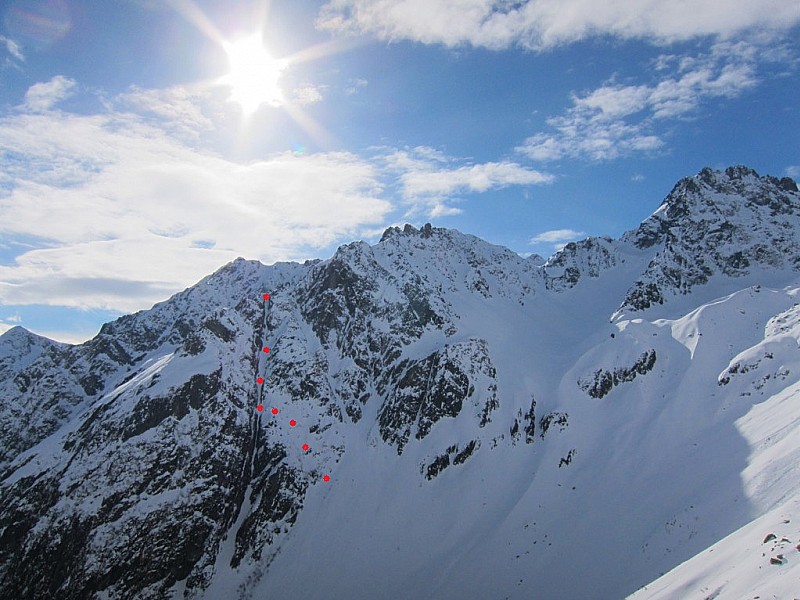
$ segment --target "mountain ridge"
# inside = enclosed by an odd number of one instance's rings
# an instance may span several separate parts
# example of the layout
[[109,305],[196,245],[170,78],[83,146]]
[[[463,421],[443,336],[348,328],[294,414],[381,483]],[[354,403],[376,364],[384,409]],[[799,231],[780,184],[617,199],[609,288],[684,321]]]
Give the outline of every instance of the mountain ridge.
[[[598,237],[568,244],[543,264],[465,233],[430,226],[389,228],[375,246],[360,241],[341,246],[329,260],[270,265],[238,259],[155,307],[107,323],[96,337],[79,347],[56,344],[14,329],[0,337],[0,424],[3,444],[0,525],[0,598],[203,598],[265,596],[351,597],[366,589],[379,595],[402,583],[409,597],[529,597],[534,589],[547,598],[573,594],[617,599],[748,522],[773,501],[743,488],[740,475],[750,460],[733,415],[746,415],[754,395],[769,403],[798,378],[793,311],[798,292],[800,205],[796,184],[737,167],[682,179],[654,214],[618,240]],[[663,499],[651,486],[668,475],[675,482]],[[720,499],[698,487],[703,478],[719,482]],[[704,440],[712,431],[726,440],[718,449]],[[302,565],[317,565],[319,580],[305,577]],[[790,324],[783,333],[767,326],[782,317]],[[631,539],[618,538],[616,521],[625,523]],[[698,462],[697,473],[679,471],[686,460]],[[621,563],[636,567],[607,579]],[[714,475],[714,459],[726,467]],[[638,451],[652,464],[639,464]]]

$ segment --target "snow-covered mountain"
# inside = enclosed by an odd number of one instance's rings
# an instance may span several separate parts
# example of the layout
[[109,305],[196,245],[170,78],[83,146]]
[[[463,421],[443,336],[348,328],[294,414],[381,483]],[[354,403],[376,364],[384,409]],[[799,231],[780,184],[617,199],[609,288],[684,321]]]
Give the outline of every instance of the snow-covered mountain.
[[[743,166],[720,171],[705,170],[679,182],[652,216],[620,239],[594,238],[570,244],[544,263],[456,231],[425,226],[388,229],[377,245],[355,242],[340,248],[330,260],[270,265],[239,259],[165,302],[107,324],[94,339],[77,347],[56,343],[15,327],[0,338],[0,599],[321,599],[382,598],[479,599],[622,598],[645,585],[634,598],[739,597],[739,589],[761,589],[761,576],[797,582],[797,526],[775,520],[800,502],[800,199],[794,180],[763,177]],[[752,546],[753,574],[747,582],[733,582],[741,553]],[[713,549],[720,566],[709,574],[707,556]],[[779,537],[760,547],[768,528]],[[689,559],[662,580],[649,582]]]

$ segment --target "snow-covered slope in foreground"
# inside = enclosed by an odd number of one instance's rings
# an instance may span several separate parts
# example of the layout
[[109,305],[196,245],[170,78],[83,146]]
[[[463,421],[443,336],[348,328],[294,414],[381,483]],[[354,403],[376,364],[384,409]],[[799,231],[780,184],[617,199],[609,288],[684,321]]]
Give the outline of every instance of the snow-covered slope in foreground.
[[669,600],[678,598],[741,599],[761,598],[793,599],[800,598],[800,428],[800,382],[784,386],[780,381],[798,368],[798,346],[800,342],[800,306],[796,306],[769,321],[763,341],[737,355],[720,377],[720,383],[727,386],[737,379],[745,380],[744,398],[758,400],[734,424],[749,447],[747,466],[741,473],[743,487],[758,517],[631,596],[631,600]]
[[592,238],[569,245],[543,264],[466,234],[429,226],[390,228],[376,245],[357,242],[341,247],[330,260],[268,266],[239,259],[154,308],[107,323],[96,338],[80,346],[59,345],[16,328],[0,337],[0,600],[172,599],[540,599],[583,598],[619,600],[800,493],[795,419],[800,371],[800,198],[796,184],[737,167],[721,171],[706,170],[679,182],[652,216],[620,239]]
[[[755,407],[737,422],[752,448],[752,457],[744,475],[748,485],[762,502],[767,512],[630,596],[630,600],[671,600],[675,598],[688,598],[730,600],[765,598],[800,599],[800,496],[797,492],[800,460],[800,386],[794,384]],[[780,503],[781,495],[789,499]],[[779,501],[773,509],[769,506]]]
[[781,599],[794,600],[800,598],[800,500],[796,497],[788,502],[766,513],[629,597],[629,600],[673,600],[677,599],[720,600]]

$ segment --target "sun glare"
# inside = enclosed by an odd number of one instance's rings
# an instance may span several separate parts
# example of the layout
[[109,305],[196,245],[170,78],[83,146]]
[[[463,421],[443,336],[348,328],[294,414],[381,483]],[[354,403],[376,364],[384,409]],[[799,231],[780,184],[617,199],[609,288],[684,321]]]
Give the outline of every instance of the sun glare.
[[236,41],[224,43],[224,48],[228,56],[230,71],[222,78],[221,83],[230,87],[230,100],[240,105],[246,115],[252,114],[263,104],[278,106],[285,102],[279,83],[280,78],[288,65],[288,60],[274,59],[263,45],[260,33]]

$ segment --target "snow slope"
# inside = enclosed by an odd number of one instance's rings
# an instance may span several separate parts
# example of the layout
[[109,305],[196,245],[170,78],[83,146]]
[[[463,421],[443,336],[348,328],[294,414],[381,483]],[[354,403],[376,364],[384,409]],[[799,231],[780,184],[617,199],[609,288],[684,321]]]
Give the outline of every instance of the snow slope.
[[[800,494],[797,489],[800,478],[800,384],[790,375],[800,367],[800,304],[795,302],[791,308],[777,315],[767,323],[763,339],[738,354],[720,375],[720,383],[726,387],[738,379],[741,385],[740,402],[748,407],[744,415],[735,421],[736,428],[747,443],[749,450],[747,465],[741,472],[742,486],[757,518],[632,595],[630,599],[705,598],[800,598]],[[800,290],[795,289],[790,292],[796,301],[800,299]]]

